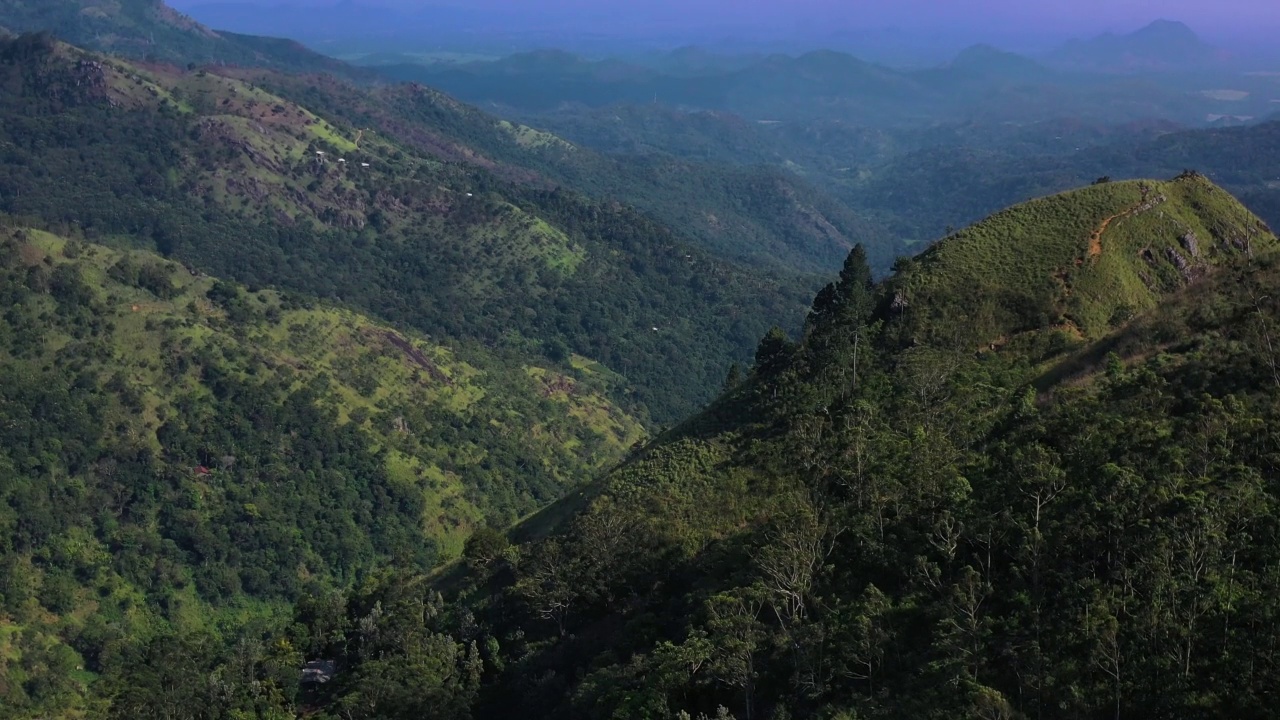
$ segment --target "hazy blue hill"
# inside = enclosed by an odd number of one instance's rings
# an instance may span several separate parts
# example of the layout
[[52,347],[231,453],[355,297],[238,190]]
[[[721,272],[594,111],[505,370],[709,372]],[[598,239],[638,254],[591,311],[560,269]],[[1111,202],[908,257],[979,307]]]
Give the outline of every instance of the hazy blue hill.
[[1026,124],[1075,117],[1109,124],[1161,119],[1186,124],[1200,124],[1213,115],[1257,115],[1266,110],[1267,89],[1256,80],[1229,79],[1208,65],[1193,75],[1167,74],[1150,67],[1134,73],[1099,72],[1092,67],[1066,72],[1030,59],[982,45],[964,51],[947,65],[926,70],[900,71],[827,49],[794,57],[778,54],[714,64],[696,50],[683,50],[690,64],[682,70],[675,53],[658,62],[593,61],[562,53],[522,54],[497,60],[434,64],[402,63],[378,68],[390,77],[433,85],[463,99],[527,121],[530,115],[602,110],[615,106],[657,103],[679,110],[729,112],[752,120],[812,123],[821,120],[839,120],[881,130],[919,129],[961,121]]
[[822,106],[846,107],[859,102],[867,112],[900,114],[910,109],[892,105],[890,101],[912,105],[921,89],[900,73],[835,51],[817,51],[797,57],[773,54],[740,68],[730,65],[714,72],[673,70],[660,72],[614,61],[589,61],[563,53],[520,54],[499,60],[451,66],[398,65],[379,69],[394,78],[425,82],[472,102],[495,102],[526,111],[546,111],[564,103],[579,103],[592,107],[657,100],[665,104],[680,107],[729,110],[764,119],[815,115]]
[[822,50],[794,57],[778,55],[766,59],[755,66],[738,71],[727,78],[729,109],[767,120],[774,115],[786,118],[822,116],[826,113],[818,108],[832,105],[839,107],[848,103],[864,103],[867,111],[886,110],[888,105],[902,104],[901,110],[910,111],[913,104],[921,101],[921,88],[901,73],[886,67],[867,62],[846,53]]
[[917,76],[941,87],[949,83],[978,83],[988,81],[996,81],[1010,83],[1023,83],[1046,82],[1054,79],[1056,74],[1050,69],[1029,58],[987,45],[976,45],[962,51],[946,67],[931,71],[922,72]]
[[697,46],[685,46],[646,60],[647,65],[676,76],[691,76],[717,74],[739,70],[759,62],[761,56],[753,54],[722,54]]
[[1196,33],[1183,22],[1159,20],[1126,35],[1105,34],[1088,40],[1074,40],[1051,54],[1050,61],[1065,67],[1112,72],[1167,71],[1182,69],[1204,70],[1224,59],[1221,52],[1202,41]]

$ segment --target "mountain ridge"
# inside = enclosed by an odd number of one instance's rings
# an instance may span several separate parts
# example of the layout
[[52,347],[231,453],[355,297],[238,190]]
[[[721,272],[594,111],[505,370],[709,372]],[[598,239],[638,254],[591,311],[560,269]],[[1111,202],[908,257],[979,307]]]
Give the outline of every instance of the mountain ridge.
[[[454,577],[446,585],[465,603],[517,605],[525,615],[490,614],[496,636],[540,626],[543,632],[497,682],[484,709],[500,713],[520,701],[526,713],[549,717],[709,711],[718,705],[737,713],[881,713],[888,717],[954,717],[956,712],[1032,712],[1044,701],[1028,696],[1019,660],[1003,658],[1011,645],[1052,665],[1051,672],[1083,690],[1078,712],[1110,711],[1113,703],[1158,703],[1174,715],[1217,681],[1210,660],[1171,696],[1151,637],[1128,633],[1115,638],[1135,660],[1123,692],[1072,668],[1072,650],[1020,644],[1035,627],[1047,637],[1079,626],[1041,619],[1017,598],[1022,590],[1075,619],[1124,593],[1113,576],[1089,574],[1106,552],[1079,546],[1093,526],[1080,517],[1143,457],[1140,448],[1166,433],[1192,444],[1201,422],[1228,422],[1224,407],[1277,408],[1277,390],[1253,386],[1249,368],[1265,369],[1266,347],[1239,342],[1253,332],[1255,311],[1274,321],[1280,306],[1253,307],[1247,294],[1276,277],[1279,242],[1256,218],[1203,178],[1189,174],[1168,182],[1104,183],[1005,210],[939,243],[933,256],[901,263],[896,274],[875,287],[862,254],[855,250],[840,277],[817,297],[798,343],[774,332],[761,341],[754,368],[705,412],[663,435],[580,497],[569,498],[520,529],[521,561],[491,570],[507,588],[493,601],[484,571],[471,585]],[[1077,271],[1076,291],[1102,325],[1074,330],[1049,313],[970,329],[961,314],[992,299],[1017,312],[1023,305],[1018,283],[1039,278],[1051,286],[1058,261]],[[1038,529],[1078,540],[1042,555],[1043,585],[1023,569],[1017,547],[995,537],[1037,537],[1019,518],[1049,512],[1046,497],[1072,493]],[[1129,296],[1123,276],[1142,269],[1164,279],[1146,302],[1123,316],[1110,312]],[[1224,499],[1256,487],[1216,464],[1202,482],[1207,497]],[[960,268],[968,256],[982,257],[992,285],[974,288]],[[963,294],[929,299],[907,291],[949,281]],[[716,659],[731,651],[758,669],[752,680]],[[1044,266],[1019,268],[996,259],[1000,248],[1016,263],[1019,254],[1043,255]],[[1158,615],[1106,604],[1107,612],[1126,622]],[[1078,473],[1103,472],[1098,481],[1066,484],[1067,464]],[[1069,591],[1075,582],[1099,583],[1098,596]],[[1245,515],[1260,521],[1266,502],[1257,496]],[[1108,432],[1098,437],[1074,424],[1086,418]],[[1253,478],[1267,462],[1260,454],[1247,455]],[[1144,498],[1144,480],[1134,476],[1125,490]],[[865,671],[840,679],[848,656]],[[1262,588],[1266,572],[1254,565],[1248,582]],[[1125,507],[1153,520],[1167,509]],[[950,645],[958,626],[974,644]],[[949,336],[913,332],[932,322]],[[976,626],[955,625],[965,613],[978,613]],[[1260,682],[1240,691],[1259,704]],[[806,685],[813,672],[825,678],[819,690]],[[632,543],[607,541],[621,527]],[[1176,225],[1197,218],[1193,237]],[[553,676],[562,680],[549,686],[528,679]],[[1168,412],[1185,402],[1187,418]],[[982,345],[994,331],[1008,337]]]
[[376,81],[374,75],[314,52],[291,40],[218,32],[171,8],[161,0],[42,0],[39,4],[18,0],[3,0],[0,4],[0,23],[15,33],[48,31],[71,44],[137,59],[176,63],[257,65],[297,72],[325,72],[364,82]]

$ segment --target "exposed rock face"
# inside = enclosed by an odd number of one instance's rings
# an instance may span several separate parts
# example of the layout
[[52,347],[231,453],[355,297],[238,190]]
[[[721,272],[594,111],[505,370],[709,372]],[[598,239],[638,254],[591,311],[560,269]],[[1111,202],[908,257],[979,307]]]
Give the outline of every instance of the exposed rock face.
[[1166,255],[1186,281],[1191,281],[1198,275],[1197,268],[1190,263],[1176,248],[1170,247],[1166,249]]
[[1182,245],[1192,257],[1199,257],[1198,238],[1194,232],[1188,231],[1178,239]]

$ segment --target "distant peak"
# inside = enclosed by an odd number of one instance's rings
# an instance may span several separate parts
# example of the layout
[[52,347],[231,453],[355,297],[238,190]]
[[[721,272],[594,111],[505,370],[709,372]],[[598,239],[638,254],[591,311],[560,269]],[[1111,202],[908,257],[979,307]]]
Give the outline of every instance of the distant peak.
[[1157,19],[1148,24],[1144,29],[1174,29],[1190,31],[1190,27],[1182,21],[1163,19]]
[[1158,19],[1133,33],[1134,36],[1149,35],[1157,35],[1170,38],[1177,37],[1186,39],[1199,40],[1198,35],[1186,24],[1180,21],[1162,19]]
[[838,51],[827,49],[821,49],[805,53],[795,58],[795,62],[803,65],[816,66],[863,66],[868,64],[853,55]]
[[1044,73],[1044,68],[1029,58],[986,44],[977,44],[962,50],[950,63],[951,69],[995,75],[1028,77]]
[[1201,67],[1204,63],[1218,61],[1218,52],[1204,42],[1189,26],[1179,21],[1160,19],[1128,34],[1119,35],[1108,33],[1086,41],[1070,42],[1058,52],[1057,59],[1076,67],[1089,67],[1111,72],[1126,72],[1146,70],[1167,70],[1184,67]]

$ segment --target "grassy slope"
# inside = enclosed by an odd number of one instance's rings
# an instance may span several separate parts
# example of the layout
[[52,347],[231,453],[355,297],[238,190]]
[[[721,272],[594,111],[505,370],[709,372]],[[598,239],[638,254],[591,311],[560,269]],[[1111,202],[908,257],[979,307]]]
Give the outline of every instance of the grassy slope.
[[919,340],[944,338],[971,343],[973,348],[1004,341],[1022,331],[1056,327],[1083,338],[1096,339],[1136,313],[1152,308],[1164,294],[1184,285],[1211,264],[1271,238],[1269,230],[1230,195],[1197,175],[1166,182],[1134,181],[1101,184],[1032,201],[1004,210],[936,245],[917,259],[889,284],[899,304],[905,304],[906,324]]
[[[318,401],[341,424],[359,428],[393,486],[422,500],[414,545],[434,545],[444,559],[457,554],[469,533],[488,518],[509,518],[535,509],[613,463],[645,435],[640,424],[604,397],[614,378],[596,364],[574,357],[571,371],[518,364],[473,345],[441,346],[341,308],[300,304],[273,291],[243,292],[232,305],[210,299],[227,285],[145,252],[112,250],[22,227],[4,231],[18,243],[11,272],[57,276],[60,269],[74,268],[92,293],[94,361],[83,359],[87,341],[52,321],[38,336],[40,344],[15,358],[0,352],[0,363],[34,373],[40,367],[97,383],[90,396],[132,395],[136,410],[115,404],[100,421],[113,440],[164,459],[158,471],[185,477],[204,460],[168,446],[158,431],[215,399],[213,376],[276,387],[280,393],[317,385],[325,388]],[[58,713],[81,717],[86,689],[96,676],[82,669],[90,664],[69,646],[99,648],[96,641],[77,641],[88,627],[143,638],[167,628],[234,633],[254,623],[285,623],[289,606],[279,598],[236,593],[213,600],[180,561],[169,567],[169,579],[155,586],[123,571],[116,538],[94,531],[102,519],[84,516],[34,549],[6,547],[0,561],[32,598],[21,602],[13,584],[5,584],[15,617],[0,611],[0,695],[19,712],[26,704],[8,683],[57,680]],[[198,507],[214,512],[227,494],[254,493],[254,472],[214,465],[212,478],[198,484]],[[49,297],[11,308],[5,320],[35,322],[61,311]],[[80,568],[54,611],[49,609],[52,583],[65,580],[67,562]],[[82,489],[99,483],[97,467],[73,472],[70,481]],[[5,490],[58,470],[35,470],[5,479]],[[0,502],[0,526],[21,521]],[[127,279],[141,269],[150,280],[141,285]],[[279,523],[278,507],[260,509]],[[4,385],[0,394],[24,392],[20,387]],[[141,510],[124,510],[120,525]],[[310,571],[324,578],[329,570],[316,565]],[[13,470],[0,459],[0,475]]]
[[[1139,181],[1092,186],[1032,201],[1001,212],[946,239],[881,285],[882,305],[888,306],[899,292],[908,299],[907,311],[886,323],[890,345],[905,337],[944,352],[972,356],[975,351],[993,351],[1015,366],[1031,360],[1017,375],[1021,382],[1060,374],[1056,363],[1083,356],[1135,316],[1149,312],[1217,265],[1253,252],[1267,253],[1278,245],[1275,236],[1229,194],[1198,176],[1165,182]],[[742,478],[757,474],[749,465],[735,467],[739,479],[710,480],[721,474],[755,431],[755,423],[773,416],[743,391],[724,396],[707,411],[665,435],[587,495],[620,493],[626,507],[635,508],[662,534],[693,532],[695,547],[743,522],[732,508],[755,503],[743,491]],[[668,509],[687,504],[692,509],[726,509],[723,521],[666,524]],[[1166,199],[1148,210],[1114,220],[1102,235],[1102,253],[1090,256],[1090,237],[1104,220],[1144,204],[1144,186],[1149,200],[1161,195]],[[570,515],[552,507],[517,532],[534,536],[545,535],[555,519]],[[1190,278],[1178,271],[1167,250],[1176,249],[1188,262]],[[1189,252],[1179,238],[1196,233],[1198,256]],[[574,496],[558,504],[580,506],[583,499]]]
[[234,71],[234,75],[271,89],[292,100],[389,137],[444,160],[476,164],[512,178],[565,186],[595,197],[619,199],[636,206],[671,227],[677,227],[715,254],[766,267],[772,273],[787,276],[800,272],[825,271],[838,264],[856,241],[880,253],[881,264],[887,267],[897,248],[884,231],[859,217],[815,187],[787,173],[742,162],[706,161],[699,156],[684,160],[670,155],[616,158],[576,145],[549,133],[493,117],[428,88],[412,85],[385,87],[368,94],[340,83],[320,82],[254,71]]
[[[171,416],[170,395],[199,386],[191,376],[174,377],[160,358],[177,347],[190,355],[214,348],[227,357],[245,358],[242,365],[227,370],[243,377],[281,375],[299,387],[322,375],[331,379],[332,401],[342,422],[355,418],[389,451],[387,462],[395,479],[422,489],[430,508],[423,520],[424,533],[441,541],[447,553],[460,552],[462,539],[481,521],[487,503],[466,482],[469,467],[484,460],[483,447],[451,447],[433,442],[430,427],[397,433],[385,417],[399,408],[430,407],[459,421],[493,425],[503,433],[521,437],[556,481],[566,488],[619,458],[642,434],[639,424],[599,394],[608,386],[586,368],[573,377],[540,367],[526,367],[527,381],[477,347],[463,346],[455,350],[408,335],[342,308],[282,309],[280,294],[269,290],[246,296],[259,314],[248,321],[233,322],[205,297],[215,281],[144,252],[125,252],[84,244],[74,262],[64,258],[65,239],[26,229],[28,263],[50,266],[73,262],[99,291],[113,332],[100,340],[113,347],[113,369],[147,390],[147,412],[132,420],[130,431],[157,448],[154,432],[162,417]],[[178,291],[166,300],[111,278],[106,271],[127,256],[137,264],[161,266]],[[52,333],[45,339],[51,363],[67,339]],[[418,356],[395,344],[407,342]],[[525,512],[535,506],[525,499]]]

